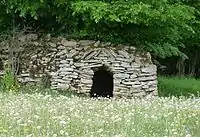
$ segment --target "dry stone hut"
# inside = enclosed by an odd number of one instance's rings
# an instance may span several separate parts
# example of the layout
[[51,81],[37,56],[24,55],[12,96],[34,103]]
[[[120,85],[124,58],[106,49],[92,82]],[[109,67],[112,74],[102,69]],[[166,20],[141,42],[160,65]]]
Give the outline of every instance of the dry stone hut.
[[[46,38],[39,38],[34,34],[30,34],[19,38],[21,45],[20,63],[18,79],[23,83],[32,82],[39,82],[44,75],[47,75],[50,81],[50,85],[52,89],[72,90],[81,93],[85,93],[92,96],[114,96],[137,97],[143,97],[149,95],[157,95],[157,71],[156,66],[152,64],[150,53],[138,51],[134,46],[115,45],[98,41],[84,40],[77,41],[73,40],[67,40],[61,37],[55,38],[48,37]],[[1,49],[1,61],[6,62],[8,51],[5,47],[4,49]]]

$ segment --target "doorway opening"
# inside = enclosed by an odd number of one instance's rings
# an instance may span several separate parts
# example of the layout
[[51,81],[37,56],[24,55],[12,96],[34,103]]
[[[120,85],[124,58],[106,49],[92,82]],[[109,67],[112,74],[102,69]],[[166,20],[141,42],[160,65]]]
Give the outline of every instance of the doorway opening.
[[4,70],[4,65],[2,59],[0,57],[0,71]]
[[102,67],[100,68],[94,73],[93,78],[93,82],[90,94],[91,97],[109,97],[107,98],[113,97],[113,85],[114,87],[113,80],[113,74],[109,71],[107,71],[105,67]]

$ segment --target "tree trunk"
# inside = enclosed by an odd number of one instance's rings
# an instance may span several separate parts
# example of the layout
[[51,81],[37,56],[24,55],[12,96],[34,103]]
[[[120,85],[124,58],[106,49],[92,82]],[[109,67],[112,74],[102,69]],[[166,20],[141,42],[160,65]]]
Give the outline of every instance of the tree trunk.
[[185,74],[185,60],[181,58],[179,58],[177,62],[176,67],[178,70],[177,75],[180,76],[184,76]]

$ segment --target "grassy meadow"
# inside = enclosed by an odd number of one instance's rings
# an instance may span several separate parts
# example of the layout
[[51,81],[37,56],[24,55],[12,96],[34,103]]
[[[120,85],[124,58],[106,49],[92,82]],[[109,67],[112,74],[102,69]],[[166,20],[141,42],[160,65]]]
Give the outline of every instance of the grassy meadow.
[[[200,99],[197,99],[200,81],[194,79],[171,77],[159,77],[159,97],[155,97],[147,99],[127,99],[123,98],[119,99],[114,98],[112,99],[93,99],[80,95],[76,95],[71,92],[54,92],[48,89],[36,88],[28,88],[22,87],[19,93],[0,92],[0,137],[200,137]],[[190,97],[193,93],[196,97]]]
[[82,97],[69,97],[61,95],[54,96],[37,93],[31,94],[10,94],[0,93],[0,136],[3,137],[66,137],[132,137],[200,137],[200,112],[199,108],[200,100],[190,98],[186,99],[170,98],[154,98],[141,100],[133,99],[93,99]]
[[180,96],[188,97],[192,96],[199,97],[200,95],[200,79],[191,78],[183,77],[165,77],[162,76],[158,77],[159,84],[158,82],[158,84],[159,96],[170,97],[168,96],[182,97]]

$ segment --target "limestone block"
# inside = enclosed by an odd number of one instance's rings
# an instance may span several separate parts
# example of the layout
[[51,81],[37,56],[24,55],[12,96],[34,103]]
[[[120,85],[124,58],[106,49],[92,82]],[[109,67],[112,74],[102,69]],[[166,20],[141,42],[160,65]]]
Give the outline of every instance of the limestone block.
[[91,89],[92,85],[93,84],[85,84],[84,86]]
[[37,54],[32,56],[31,55],[31,59],[36,59],[37,58]]
[[133,83],[130,85],[141,85],[141,81],[140,83],[137,79],[133,80],[131,79],[127,79],[125,80],[121,80],[126,83],[126,82]]
[[92,45],[96,42],[92,40],[81,40],[77,43],[82,46],[87,46]]
[[56,48],[58,48],[58,50],[62,50],[66,48],[64,47],[66,46],[60,45]]
[[74,49],[78,51],[79,51],[80,54],[84,53],[83,52],[83,46],[79,47],[80,46],[76,46]]
[[[115,70],[111,69],[110,71],[114,73],[114,74],[125,73],[126,73],[126,70]],[[129,74],[128,72],[127,74]]]
[[72,73],[72,71],[62,71],[58,74],[61,76],[62,74],[64,76],[73,74]]
[[69,85],[68,84],[64,84],[58,83],[57,87],[61,89],[69,89]]
[[92,89],[89,87],[81,87],[81,91],[82,90],[86,92],[88,92]]
[[119,54],[118,53],[116,58],[120,58],[124,59],[124,56]]
[[129,76],[131,77],[129,78],[133,79],[139,77],[135,74],[133,74]]
[[99,53],[102,53],[98,55],[101,57],[110,57],[110,56],[106,51],[106,49],[101,49],[101,52]]
[[101,42],[100,45],[102,47],[106,47],[111,45],[111,43],[109,42]]
[[130,63],[124,62],[122,62],[121,65],[122,66],[127,69],[130,68],[131,68],[131,67]]
[[26,36],[26,40],[29,41],[34,41],[38,39],[38,35],[36,34],[32,34],[34,33],[30,34],[27,34]]
[[124,62],[132,62],[132,60],[124,58],[118,57],[117,56],[116,60]]
[[65,83],[66,81],[62,79],[55,79],[52,81],[59,83]]
[[65,48],[64,50],[62,50],[55,55],[59,56],[62,56],[68,54],[68,52]]
[[137,63],[140,67],[142,65],[141,58],[139,57],[135,57],[134,61],[135,59],[135,63]]
[[63,64],[68,64],[70,62],[67,60],[61,60],[60,63]]
[[117,73],[119,74],[114,74],[113,78],[114,76],[114,79],[122,78],[123,79],[129,78],[131,76],[129,74]]
[[103,57],[97,56],[99,57],[94,57],[94,59],[101,60],[106,60],[107,62],[108,58],[109,57]]
[[55,48],[50,48],[49,50],[54,52],[58,50]]
[[89,64],[87,63],[75,62],[74,65],[76,67],[80,67],[87,66]]
[[50,42],[47,44],[52,48],[56,48],[58,46],[54,43]]
[[94,64],[90,64],[86,66],[81,67],[81,69],[89,68],[100,67],[102,66],[102,64],[96,63]]
[[142,77],[154,76],[156,74],[154,73],[142,73],[137,76]]
[[114,85],[116,85],[121,83],[121,80],[116,79],[115,81],[114,79]]
[[85,51],[82,57],[81,58],[81,59],[85,59],[85,57],[86,57],[95,50],[90,50],[92,49],[89,50],[85,49]]
[[136,89],[138,88],[131,88],[129,92],[132,94],[135,93],[141,92],[141,89],[140,88]]
[[66,68],[70,67],[70,64],[66,63],[67,64],[60,64],[59,67],[61,68],[63,68],[68,67]]
[[133,51],[135,51],[137,49],[133,46],[129,46],[128,48]]
[[147,73],[154,73],[158,70],[157,69],[156,65],[151,65],[147,67],[141,69],[142,72]]
[[82,73],[89,75],[93,75],[94,74],[93,70],[92,70],[88,68],[89,69],[84,69],[83,68]]
[[150,92],[157,91],[157,87],[152,87],[145,89],[146,92]]
[[57,85],[59,83],[55,81],[51,81],[51,85],[54,86],[52,85]]
[[81,82],[81,83],[86,84],[92,84],[94,82],[90,79],[83,79],[82,77]]
[[106,50],[109,52],[110,52],[110,53],[115,59],[117,56],[117,54],[111,49]]
[[126,72],[133,74],[139,74],[140,73],[140,69],[138,68],[127,68],[127,71]]
[[102,63],[98,60],[92,59],[88,60],[82,60],[79,62],[84,63]]
[[61,79],[63,78],[58,75],[60,74],[53,76],[52,75],[52,79]]
[[114,91],[117,90],[129,90],[129,88],[127,86],[117,85],[115,86],[114,87]]
[[68,58],[71,58],[78,54],[79,51],[78,51],[74,49],[72,49],[72,51],[71,49],[67,55]]
[[146,84],[150,86],[151,85],[157,85],[158,83],[158,81],[157,80],[151,81],[150,81]]
[[96,41],[94,44],[95,48],[96,47],[100,45],[100,41]]
[[122,81],[122,84],[127,85],[134,85],[135,83],[136,82],[128,81]]
[[93,75],[89,75],[82,73],[83,74],[79,74],[80,79],[81,78],[88,79],[92,79],[93,77]]
[[142,89],[148,89],[150,87],[148,85],[144,85],[143,84]]
[[158,78],[155,76],[150,76],[148,77],[140,77],[138,78],[140,82],[141,81],[149,81],[156,80]]
[[71,62],[74,60],[71,58],[67,58],[64,60]]
[[21,77],[29,77],[31,75],[28,73],[23,73],[25,74],[20,74]]
[[26,35],[24,35],[18,38],[18,40],[22,42],[25,42],[26,40]]
[[63,40],[62,38],[61,44],[65,47],[75,47],[77,44],[77,42],[73,41],[69,41],[64,38]]
[[87,56],[84,58],[87,60],[92,59],[90,58],[95,58],[96,60],[96,55],[99,53],[95,51],[93,52],[92,52]]
[[73,68],[69,68],[65,67],[66,68],[61,68],[60,67],[59,72],[69,72],[75,70]]
[[72,74],[70,75],[69,76],[69,77],[74,78],[78,78],[78,75]]
[[50,89],[53,90],[55,90],[59,88],[56,86],[51,85]]
[[131,64],[131,68],[140,68],[141,66],[142,65],[135,62],[132,62]]
[[145,93],[147,92],[141,91],[137,93],[132,93],[133,97],[143,97],[147,94]]
[[85,72],[81,70],[74,70],[74,72],[76,72],[82,77],[89,77],[89,78],[93,76],[94,72],[93,71],[91,72]]
[[27,77],[23,78],[21,80],[22,83],[33,82],[39,82],[41,80],[37,79],[34,79]]
[[71,84],[71,82],[72,78],[67,77],[63,77],[63,82],[59,82],[61,83],[66,84]]
[[130,59],[128,58],[130,58],[129,53],[124,50],[119,50],[118,53],[126,58]]
[[112,53],[110,49],[107,49],[103,51],[106,53],[109,58],[114,59],[115,59],[115,56],[117,55],[113,54],[113,51]]
[[135,89],[139,89],[143,86],[141,85],[132,85],[132,88]]
[[111,67],[111,69],[116,70],[125,70],[125,67],[121,66],[117,66],[119,67]]
[[112,67],[120,67],[120,63],[113,63],[112,61]]

